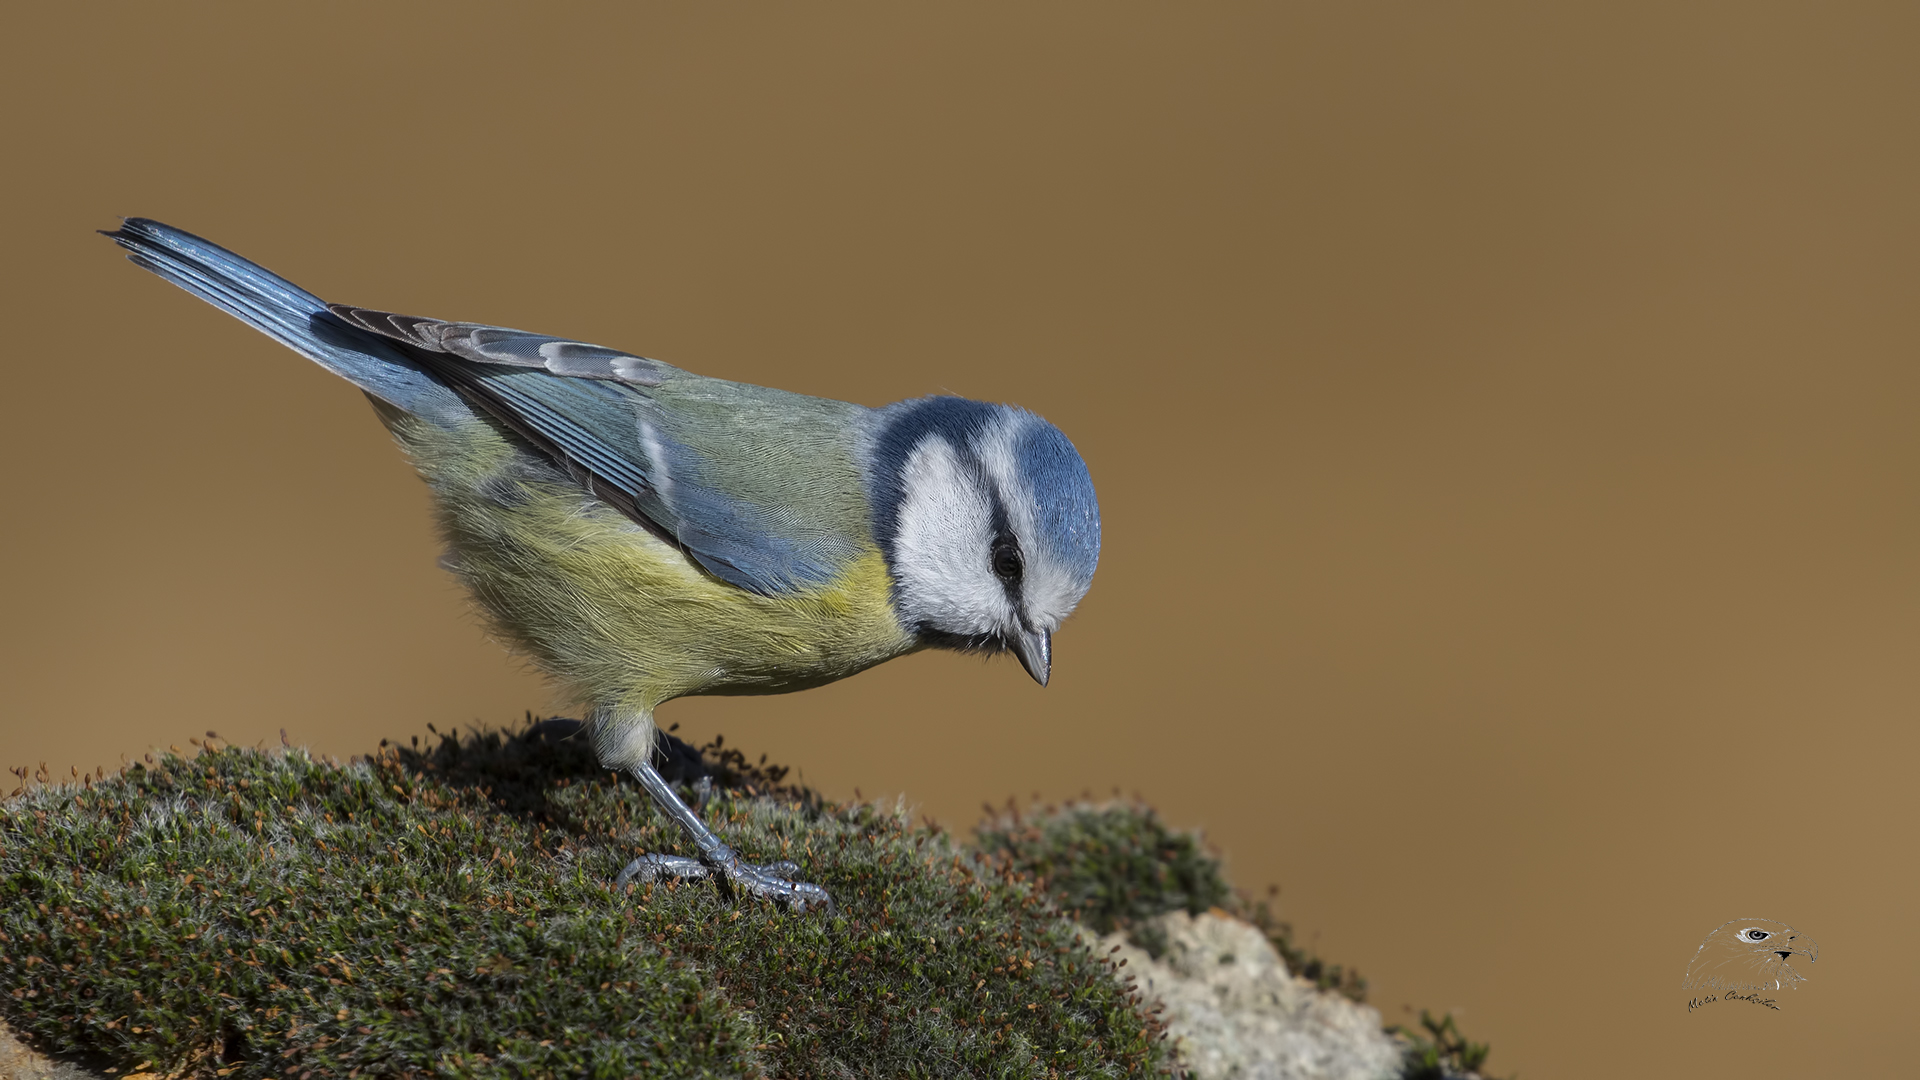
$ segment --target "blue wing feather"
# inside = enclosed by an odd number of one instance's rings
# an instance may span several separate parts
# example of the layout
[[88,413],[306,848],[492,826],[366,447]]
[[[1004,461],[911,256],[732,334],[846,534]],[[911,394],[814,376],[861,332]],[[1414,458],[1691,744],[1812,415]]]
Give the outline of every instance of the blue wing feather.
[[240,319],[394,406],[438,423],[471,419],[476,402],[543,451],[590,475],[592,489],[637,520],[674,539],[703,567],[722,580],[765,596],[827,582],[870,547],[871,530],[863,486],[849,446],[869,413],[858,406],[693,375],[654,360],[580,342],[503,328],[411,317],[335,305],[206,240],[151,220],[133,218],[109,236],[130,252],[129,259]]
[[[771,498],[754,498],[738,481],[743,467],[765,475],[759,463],[732,459],[726,446],[697,448],[680,438],[688,424],[653,393],[619,382],[556,376],[545,371],[434,357],[427,361],[435,370],[499,407],[495,413],[624,496],[634,512],[664,530],[710,573],[737,586],[769,596],[827,582],[864,549],[861,540],[868,529],[864,504],[853,514],[837,513],[807,490],[805,478]],[[855,490],[850,453],[842,462],[821,461],[829,481],[837,463],[846,473],[834,487]],[[799,436],[806,417],[795,415],[778,435]],[[721,382],[683,375],[709,385]]]
[[471,415],[471,409],[444,384],[424,371],[391,342],[348,327],[330,314],[322,300],[263,268],[194,235],[148,219],[129,218],[117,232],[105,233],[130,253],[128,259],[232,315],[390,404],[429,419],[451,419]]

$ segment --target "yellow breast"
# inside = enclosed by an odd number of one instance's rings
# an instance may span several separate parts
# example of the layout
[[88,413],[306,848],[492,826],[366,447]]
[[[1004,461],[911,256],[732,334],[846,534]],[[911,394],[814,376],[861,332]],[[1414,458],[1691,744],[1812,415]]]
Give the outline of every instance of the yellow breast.
[[451,431],[399,414],[383,416],[435,492],[452,563],[498,629],[588,702],[647,714],[669,698],[702,693],[774,693],[814,686],[847,676],[918,647],[892,611],[888,570],[878,548],[869,549],[826,584],[791,595],[764,597],[716,579],[692,563],[681,551],[591,495],[559,470],[521,449],[489,421],[477,421]]

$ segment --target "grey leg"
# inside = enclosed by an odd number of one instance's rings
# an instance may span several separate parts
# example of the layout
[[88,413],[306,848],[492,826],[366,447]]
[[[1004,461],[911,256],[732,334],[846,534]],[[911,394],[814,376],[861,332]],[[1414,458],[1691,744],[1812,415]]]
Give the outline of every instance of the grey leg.
[[724,890],[778,902],[798,912],[816,908],[832,910],[831,896],[818,885],[790,880],[800,870],[796,863],[785,861],[762,865],[750,864],[712,832],[648,762],[628,767],[657,805],[680,825],[699,851],[698,858],[647,853],[634,860],[618,874],[616,885],[622,887],[634,880],[651,881],[665,878],[694,879],[716,878]]

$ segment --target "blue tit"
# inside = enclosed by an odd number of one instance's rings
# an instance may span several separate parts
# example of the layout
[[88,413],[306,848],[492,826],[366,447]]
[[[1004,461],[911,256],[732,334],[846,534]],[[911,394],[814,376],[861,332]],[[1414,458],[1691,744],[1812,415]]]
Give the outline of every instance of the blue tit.
[[501,635],[590,709],[592,745],[606,768],[629,771],[688,834],[699,856],[641,855],[620,878],[712,877],[726,889],[803,909],[831,904],[825,889],[799,880],[792,864],[753,865],[709,830],[651,765],[656,708],[681,695],[778,693],[818,686],[925,647],[1012,653],[1043,687],[1051,670],[1051,636],[1088,591],[1100,549],[1099,510],[1086,464],[1058,428],[1020,408],[939,395],[874,408],[693,374],[654,359],[543,334],[334,305],[203,239],[148,219],[129,219],[111,236],[140,265],[229,313],[361,388],[432,490],[453,568]]

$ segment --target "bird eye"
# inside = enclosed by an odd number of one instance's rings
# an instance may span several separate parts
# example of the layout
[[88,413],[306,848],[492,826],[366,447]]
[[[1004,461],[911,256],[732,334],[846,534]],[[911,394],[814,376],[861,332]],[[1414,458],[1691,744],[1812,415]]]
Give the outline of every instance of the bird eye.
[[994,543],[991,555],[991,567],[993,572],[999,579],[1008,584],[1013,584],[1019,581],[1023,572],[1023,563],[1017,543],[1010,537],[1002,537]]
[[1747,938],[1752,941],[1762,941],[1771,936],[1768,932],[1758,929],[1750,929],[1745,932]]

